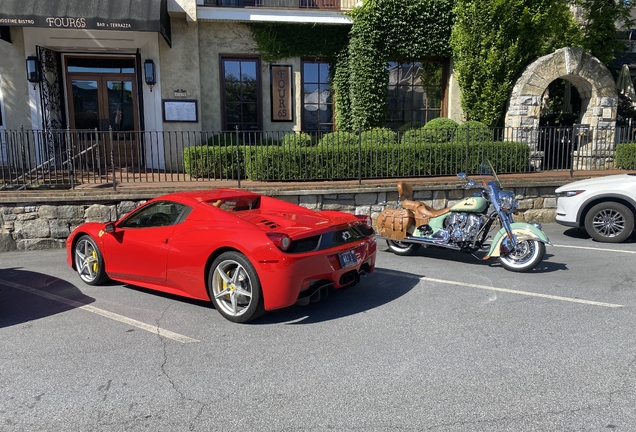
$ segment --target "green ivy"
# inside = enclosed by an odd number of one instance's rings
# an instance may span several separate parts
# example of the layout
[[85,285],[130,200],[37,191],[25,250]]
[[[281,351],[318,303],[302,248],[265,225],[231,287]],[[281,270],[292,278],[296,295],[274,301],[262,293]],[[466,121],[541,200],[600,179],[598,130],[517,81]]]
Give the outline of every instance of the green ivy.
[[455,8],[456,20],[452,31],[451,44],[453,48],[454,67],[461,90],[461,99],[462,107],[468,119],[480,121],[490,126],[500,126],[503,122],[506,104],[516,80],[528,64],[537,58],[564,46],[581,46],[581,32],[570,11],[567,2],[556,0],[457,0]]
[[343,102],[338,98],[337,111],[337,123],[340,128],[364,130],[384,124],[387,112],[387,93],[388,73],[386,66],[389,61],[412,61],[434,56],[447,58],[451,56],[449,41],[453,20],[452,11],[454,0],[368,0],[350,13],[353,21],[348,49],[348,69],[345,73],[336,75],[336,85],[349,91],[348,98]]
[[251,31],[253,38],[264,61],[271,62],[282,59],[296,57],[314,57],[335,60],[338,54],[346,48],[348,41],[348,36],[351,26],[347,25],[303,24],[271,23],[250,23],[246,24]]
[[388,72],[386,66],[388,61],[413,61],[433,56],[449,58],[451,54],[449,40],[453,19],[452,8],[455,0],[367,0],[348,14],[354,22],[352,26],[344,26],[312,24],[252,23],[246,24],[251,30],[258,49],[265,61],[272,62],[280,59],[296,57],[313,57],[325,59],[330,62],[332,89],[336,102],[335,121],[338,129],[363,130],[382,125],[386,117]]

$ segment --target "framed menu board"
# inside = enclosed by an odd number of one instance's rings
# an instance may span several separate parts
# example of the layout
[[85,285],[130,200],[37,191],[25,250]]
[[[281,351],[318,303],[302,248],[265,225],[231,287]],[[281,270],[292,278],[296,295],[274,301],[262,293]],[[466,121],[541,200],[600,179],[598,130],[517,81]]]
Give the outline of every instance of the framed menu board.
[[164,122],[198,122],[198,109],[197,100],[193,99],[163,99],[162,103],[163,119]]

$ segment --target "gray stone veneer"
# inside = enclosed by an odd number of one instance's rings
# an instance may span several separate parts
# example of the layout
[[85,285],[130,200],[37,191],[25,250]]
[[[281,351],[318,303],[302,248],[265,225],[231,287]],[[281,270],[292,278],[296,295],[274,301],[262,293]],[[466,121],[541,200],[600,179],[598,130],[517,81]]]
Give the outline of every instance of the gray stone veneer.
[[[38,250],[64,247],[66,239],[72,230],[85,221],[96,221],[103,222],[114,221],[147,200],[126,200],[113,204],[112,199],[108,201],[91,201],[88,197],[85,201],[70,203],[4,203],[0,204],[0,251],[23,250]],[[304,207],[317,210],[339,210],[362,215],[371,215],[374,221],[382,210],[387,206],[395,206],[398,198],[397,192],[376,191],[345,190],[326,193],[305,191],[295,194],[287,190],[284,195],[267,194]],[[513,188],[519,201],[520,214],[515,217],[522,221],[550,222],[555,220],[556,205],[555,186],[547,187],[527,187]],[[474,190],[453,189],[415,190],[415,199],[420,200],[438,209],[455,203],[464,197],[474,195]]]

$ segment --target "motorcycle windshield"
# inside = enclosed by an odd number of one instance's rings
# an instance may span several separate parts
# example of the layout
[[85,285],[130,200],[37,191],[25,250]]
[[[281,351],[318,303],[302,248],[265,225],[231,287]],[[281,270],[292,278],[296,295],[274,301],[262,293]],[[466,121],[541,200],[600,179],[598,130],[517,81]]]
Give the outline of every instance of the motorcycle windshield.
[[489,159],[485,159],[482,163],[480,167],[480,174],[484,182],[495,182],[497,188],[502,189],[502,185],[492,164]]

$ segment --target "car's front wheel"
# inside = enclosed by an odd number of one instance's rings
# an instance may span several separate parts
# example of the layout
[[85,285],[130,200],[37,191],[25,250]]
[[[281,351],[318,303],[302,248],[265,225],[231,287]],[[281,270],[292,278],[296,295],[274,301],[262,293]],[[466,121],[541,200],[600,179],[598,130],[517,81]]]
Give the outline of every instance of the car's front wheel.
[[76,270],[79,276],[86,284],[93,285],[98,285],[108,280],[108,276],[106,275],[103,257],[95,241],[89,235],[83,235],[77,241],[74,248],[74,256]]
[[619,243],[627,239],[632,233],[634,226],[634,216],[630,209],[624,205],[616,202],[604,202],[596,205],[590,209],[585,218],[585,227],[588,234],[595,240],[602,242],[615,243]]
[[219,313],[232,322],[244,323],[259,317],[264,311],[261,284],[255,269],[248,259],[240,253],[232,251],[221,254],[212,264],[208,278],[208,288],[211,299]]

